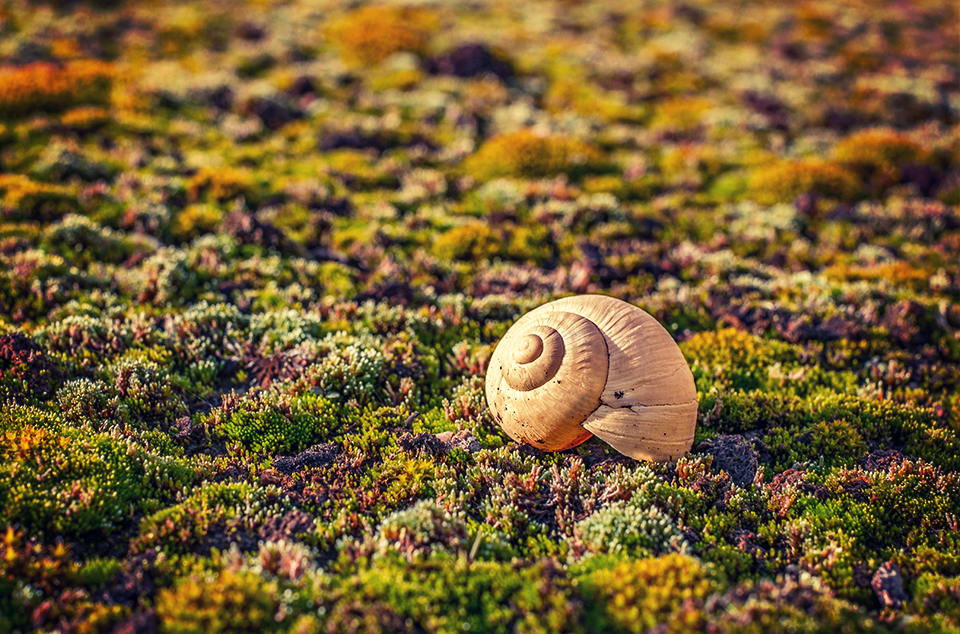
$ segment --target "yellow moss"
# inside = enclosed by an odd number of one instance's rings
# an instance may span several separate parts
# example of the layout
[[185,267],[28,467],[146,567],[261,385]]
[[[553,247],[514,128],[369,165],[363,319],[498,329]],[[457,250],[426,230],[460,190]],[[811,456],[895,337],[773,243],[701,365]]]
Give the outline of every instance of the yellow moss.
[[593,573],[586,581],[587,591],[593,600],[605,609],[605,617],[617,631],[632,632],[645,632],[662,623],[668,623],[670,632],[700,631],[704,625],[703,612],[692,607],[710,595],[714,588],[704,569],[692,557],[676,554],[669,554],[662,557],[625,562],[613,568]]
[[666,151],[660,163],[661,170],[666,178],[672,178],[685,173],[700,173],[710,177],[716,176],[723,167],[722,159],[716,149],[708,145],[683,144]]
[[437,28],[438,20],[432,12],[420,8],[392,7],[373,5],[356,10],[332,26],[329,31],[330,38],[338,45],[345,60],[350,63],[367,66],[376,65],[391,55],[401,52],[426,53],[431,33]]
[[275,595],[275,584],[265,582],[254,573],[223,570],[218,576],[210,579],[203,579],[192,576],[179,579],[174,587],[161,589],[156,602],[156,612],[163,632],[257,632],[276,631],[278,627],[275,617],[278,605]]
[[0,217],[24,219],[39,217],[47,219],[55,218],[76,210],[77,200],[71,188],[53,184],[37,182],[21,174],[0,174]]
[[551,257],[553,252],[550,228],[539,223],[531,226],[519,226],[511,232],[506,250],[510,258],[524,261],[536,265],[540,265]]
[[71,38],[63,37],[58,37],[53,40],[50,47],[51,53],[56,59],[75,59],[83,56],[83,49],[79,42]]
[[768,344],[758,337],[749,333],[732,328],[727,328],[714,332],[709,331],[698,333],[680,345],[684,355],[690,362],[699,361],[701,365],[712,366],[719,364],[727,366],[743,366],[760,362],[772,362],[772,353]]
[[554,80],[544,98],[545,107],[549,112],[560,113],[574,111],[584,115],[593,115],[608,121],[631,119],[631,111],[622,97],[614,93],[608,93],[590,85],[581,78],[566,76]]
[[622,176],[610,175],[589,176],[584,178],[582,185],[583,191],[587,193],[611,193],[621,198],[623,197],[626,190],[625,184]]
[[493,76],[485,75],[477,79],[468,81],[463,89],[462,99],[468,111],[478,113],[485,113],[508,102],[509,95],[507,88]]
[[230,12],[220,11],[208,6],[182,3],[157,13],[159,20],[158,31],[162,52],[165,56],[186,54],[197,45],[218,46],[224,45],[229,36],[230,27],[232,18]]
[[345,148],[324,153],[323,159],[326,165],[321,169],[327,173],[336,176],[349,183],[351,188],[368,188],[386,185],[395,181],[395,176],[382,169],[378,169],[376,161],[369,151]]
[[482,261],[490,258],[499,253],[502,247],[501,241],[497,233],[485,223],[476,222],[451,229],[437,238],[432,247],[432,253],[441,260],[453,260]]
[[417,69],[404,69],[378,74],[371,79],[370,84],[371,89],[376,91],[399,90],[407,90],[417,85],[422,78],[422,73]]
[[773,204],[779,202],[789,202],[804,192],[813,192],[828,198],[844,201],[852,201],[859,195],[861,188],[859,179],[850,170],[836,162],[817,159],[801,159],[790,161],[780,161],[754,171],[749,181],[749,189],[753,198],[762,204]]
[[93,106],[83,106],[65,112],[60,118],[61,123],[65,126],[76,129],[89,129],[103,124],[109,121],[110,117],[109,111],[104,108]]
[[186,206],[176,217],[173,229],[176,236],[183,240],[189,240],[204,234],[213,232],[222,220],[225,214],[222,210],[211,205],[200,204]]
[[19,174],[2,174],[0,177],[0,193],[4,205],[15,207],[19,206],[24,199],[33,195],[55,189],[54,185],[39,183],[31,180],[26,176]]
[[689,132],[699,125],[702,115],[713,107],[712,103],[706,100],[692,97],[675,97],[664,101],[656,105],[651,123],[651,128],[664,131]]
[[829,279],[841,281],[865,281],[876,282],[885,280],[895,286],[906,286],[920,290],[928,286],[932,272],[916,268],[905,262],[900,261],[891,263],[880,264],[869,266],[852,266],[844,264],[833,265],[824,271],[824,275]]
[[932,155],[918,144],[899,131],[888,128],[878,128],[854,133],[839,142],[834,149],[834,155],[837,161],[867,179],[880,179],[890,182],[894,182],[900,178],[899,168],[904,164],[928,161]]
[[720,12],[707,18],[703,26],[704,30],[720,40],[736,43],[745,42],[762,43],[768,36],[770,27],[760,19],[744,19],[744,16],[730,12]]
[[825,6],[820,3],[811,2],[807,2],[800,5],[797,11],[797,15],[800,22],[800,33],[807,39],[821,39],[829,36],[832,26],[837,22],[837,17],[834,12],[827,10]]
[[380,476],[380,482],[390,482],[386,489],[381,495],[383,500],[391,503],[395,503],[412,497],[415,499],[423,494],[424,490],[428,490],[432,481],[436,476],[434,464],[432,460],[420,458],[410,458],[390,463]]
[[603,155],[599,149],[589,144],[574,139],[540,136],[529,130],[498,136],[488,141],[475,153],[466,159],[464,166],[465,172],[480,181],[486,181],[501,177],[539,178],[564,174],[573,175],[577,173],[594,170],[602,164]]
[[96,60],[76,60],[61,66],[45,62],[38,62],[18,67],[0,66],[0,115],[20,116],[33,113],[37,110],[60,110],[84,103],[105,103],[108,99],[114,71],[111,64]]
[[257,193],[253,177],[249,170],[228,167],[224,168],[201,168],[187,183],[187,187],[191,201],[196,201],[204,199],[221,202],[242,196],[249,200],[257,198]]

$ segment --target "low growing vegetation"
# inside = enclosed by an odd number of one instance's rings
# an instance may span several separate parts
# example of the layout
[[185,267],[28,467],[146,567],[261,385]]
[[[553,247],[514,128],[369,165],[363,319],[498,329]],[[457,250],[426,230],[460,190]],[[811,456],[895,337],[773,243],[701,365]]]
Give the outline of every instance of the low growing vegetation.
[[[129,2],[0,0],[0,634],[31,632],[584,632],[957,632],[960,624],[960,64],[957,5],[948,2],[785,3],[652,0],[618,8],[600,1],[504,3]],[[516,318],[546,301],[581,292],[611,294],[648,310],[676,340],[695,378],[701,408],[691,453],[668,464],[637,463],[594,439],[556,455],[517,445],[496,426],[485,405],[483,380],[494,348]]]

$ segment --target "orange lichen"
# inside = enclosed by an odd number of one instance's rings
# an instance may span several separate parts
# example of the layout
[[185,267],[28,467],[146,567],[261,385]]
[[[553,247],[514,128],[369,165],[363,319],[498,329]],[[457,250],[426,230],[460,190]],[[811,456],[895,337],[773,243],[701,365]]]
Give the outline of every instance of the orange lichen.
[[106,123],[110,120],[110,112],[105,108],[93,106],[83,106],[66,111],[60,118],[60,122],[67,127],[78,130],[86,130],[100,126]]
[[0,443],[0,455],[5,460],[11,460],[20,463],[33,463],[49,452],[64,449],[70,445],[70,439],[42,428],[27,425],[19,429],[5,432]]
[[344,58],[351,63],[368,66],[377,64],[393,54],[401,52],[425,53],[431,33],[437,27],[437,19],[432,12],[419,8],[376,6],[363,7],[349,14],[331,28],[329,34],[340,49]]
[[38,62],[22,66],[0,66],[0,114],[16,116],[26,115],[38,110],[62,110],[84,103],[107,103],[114,70],[111,64],[96,60],[78,60],[62,65],[44,62]]

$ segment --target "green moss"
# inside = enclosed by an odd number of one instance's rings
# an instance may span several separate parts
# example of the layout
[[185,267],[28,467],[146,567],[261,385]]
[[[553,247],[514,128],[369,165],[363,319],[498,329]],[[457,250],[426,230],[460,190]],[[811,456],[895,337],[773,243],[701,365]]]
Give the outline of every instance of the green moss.
[[859,431],[854,425],[844,419],[829,421],[821,421],[815,424],[811,432],[810,445],[812,454],[811,458],[823,457],[829,464],[852,464],[867,453],[868,448]]
[[138,553],[154,547],[169,553],[185,553],[197,550],[203,552],[237,539],[255,534],[255,527],[272,517],[280,517],[289,507],[289,503],[275,487],[263,487],[242,483],[211,483],[207,482],[179,504],[171,505],[141,520],[138,535],[132,542],[132,548]]
[[[922,463],[908,463],[891,474],[877,473],[868,475],[855,471],[814,477],[813,481],[828,489],[826,499],[800,497],[790,511],[790,517],[796,518],[806,535],[802,559],[844,596],[859,601],[869,601],[870,592],[858,587],[854,580],[853,567],[862,561],[873,568],[890,559],[899,564],[908,580],[924,573],[955,575],[960,571],[960,558],[948,547],[940,556],[929,557],[936,548],[945,544],[941,536],[948,526],[948,514],[960,507],[960,484],[955,475],[945,475],[938,469]],[[907,544],[917,555],[904,557],[900,549]]]
[[224,396],[223,405],[202,419],[212,437],[223,439],[231,445],[233,452],[256,454],[296,452],[328,439],[331,433],[339,425],[339,411],[328,399],[308,392],[296,398],[280,398],[262,393],[251,398],[232,395]]
[[134,241],[114,232],[110,229],[102,227],[83,216],[71,214],[64,217],[57,223],[48,226],[41,237],[41,247],[48,252],[59,255],[69,262],[79,266],[85,266],[98,261],[117,263],[121,262],[135,252],[141,250]]
[[952,451],[960,440],[954,431],[945,427],[930,410],[821,390],[808,397],[801,398],[756,392],[713,392],[701,398],[701,412],[705,413],[704,423],[698,431],[701,436],[712,430],[722,433],[741,433],[752,430],[763,430],[764,439],[774,455],[774,467],[777,471],[788,468],[795,462],[823,458],[830,464],[857,464],[856,452],[864,448],[864,443],[887,448],[902,447],[908,454],[922,458],[947,469],[954,469],[958,461]]
[[108,435],[67,427],[58,416],[32,408],[13,407],[6,410],[0,421],[0,455],[4,459],[0,463],[0,522],[16,522],[34,532],[47,535],[60,534],[74,536],[90,533],[104,533],[122,524],[133,511],[146,508],[150,504],[193,482],[196,473],[181,462],[151,454],[130,441],[118,440]]
[[526,631],[530,632],[583,631],[579,613],[580,603],[569,579],[548,563],[529,566],[479,561],[469,563],[465,557],[461,559],[434,560],[410,566],[402,564],[382,564],[359,571],[355,576],[346,578],[338,586],[341,604],[355,600],[362,606],[387,606],[402,620],[409,619],[415,627],[431,632],[475,631],[496,632]]
[[[506,3],[351,6],[293,0],[222,6],[187,1],[155,11],[105,0],[0,3],[0,578],[0,631],[164,631],[423,632],[503,631],[932,632],[957,630],[960,308],[957,304],[959,128],[955,125],[956,86],[947,81],[957,10],[949,3],[770,4],[758,7],[680,0],[610,11],[596,3],[549,0],[520,12]],[[595,437],[568,452],[544,453],[514,443],[492,419],[483,388],[491,352],[518,317],[557,296],[600,292],[642,304],[680,344],[699,390],[696,441],[741,433],[667,465],[631,461]],[[909,596],[900,609],[884,608],[868,581],[888,560],[899,567]],[[732,446],[756,477],[742,482],[722,448]],[[240,231],[223,220],[236,209],[257,221]],[[455,450],[430,435],[443,432],[461,433]]]
[[111,365],[103,372],[104,380],[80,379],[66,383],[56,394],[63,416],[70,422],[104,431],[114,425],[130,426],[135,429],[166,429],[178,418],[186,414],[187,410],[182,397],[171,382],[168,373],[155,363],[134,358],[125,358]]
[[[916,579],[911,589],[914,608],[917,612],[929,617],[935,631],[946,632],[960,627],[960,577],[946,577],[939,575],[927,573]],[[908,631],[924,631],[927,622],[920,622],[908,627]]]

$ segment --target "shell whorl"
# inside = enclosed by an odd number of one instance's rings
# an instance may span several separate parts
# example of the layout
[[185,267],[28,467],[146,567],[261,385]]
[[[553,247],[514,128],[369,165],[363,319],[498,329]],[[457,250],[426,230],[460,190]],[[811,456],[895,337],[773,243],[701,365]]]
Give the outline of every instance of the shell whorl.
[[525,392],[535,389],[545,384],[556,375],[562,365],[565,348],[562,335],[556,330],[547,326],[534,326],[528,333],[518,337],[510,342],[512,347],[505,360],[504,379],[511,388]]
[[539,317],[532,315],[517,322],[503,338],[492,356],[486,384],[488,402],[493,404],[494,415],[511,437],[546,450],[555,451],[575,446],[591,435],[579,425],[600,405],[609,365],[609,355],[603,335],[591,321],[575,313],[557,312]]
[[594,295],[565,298],[544,305],[521,317],[507,332],[492,355],[486,381],[486,398],[495,419],[512,438],[551,452],[571,448],[595,434],[623,453],[638,459],[665,460],[677,458],[692,447],[697,415],[697,396],[692,374],[672,337],[653,317],[635,306],[610,297]]

